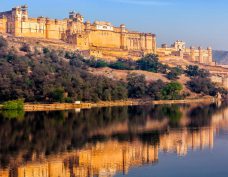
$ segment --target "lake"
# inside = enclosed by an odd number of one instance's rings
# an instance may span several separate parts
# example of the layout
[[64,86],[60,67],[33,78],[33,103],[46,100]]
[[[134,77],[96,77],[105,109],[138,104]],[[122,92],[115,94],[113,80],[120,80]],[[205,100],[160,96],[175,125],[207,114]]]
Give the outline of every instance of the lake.
[[200,177],[204,176],[209,177],[228,177],[228,103],[205,104],[164,105],[152,105],[121,107],[97,108],[80,110],[40,112],[4,111],[0,111],[0,177],[90,177],[95,176],[108,177],[112,176],[119,177],[125,176],[138,177]]

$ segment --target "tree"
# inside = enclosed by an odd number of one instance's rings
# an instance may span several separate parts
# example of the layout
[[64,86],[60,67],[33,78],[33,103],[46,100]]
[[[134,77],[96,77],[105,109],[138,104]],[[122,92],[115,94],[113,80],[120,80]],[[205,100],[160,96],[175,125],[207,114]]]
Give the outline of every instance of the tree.
[[146,94],[149,96],[154,100],[158,100],[162,99],[162,96],[161,91],[165,86],[166,85],[162,80],[158,80],[150,83],[149,84],[147,88]]
[[81,68],[86,66],[85,65],[84,58],[80,55],[73,54],[75,55],[71,54],[66,54],[68,58],[69,57],[70,58],[70,62],[69,62],[71,66],[77,67]]
[[48,95],[51,102],[63,102],[64,98],[64,90],[62,88],[59,88],[55,89],[48,94],[50,95]]
[[168,100],[176,100],[181,98],[180,93],[180,92],[183,88],[181,84],[177,82],[173,82],[169,83],[163,88],[161,92],[163,97],[163,99]]
[[166,67],[166,66],[159,62],[159,59],[157,55],[153,54],[149,54],[137,61],[138,69],[158,73],[158,72],[165,73],[167,68]]
[[113,62],[110,63],[109,67],[114,69],[125,70],[135,70],[136,68],[136,62],[132,60],[128,59],[129,60],[123,59],[118,59],[117,61]]
[[128,92],[126,84],[122,82],[118,83],[116,83],[116,85],[114,89],[112,89],[112,100],[124,100],[128,98]]
[[192,77],[197,77],[208,78],[210,75],[209,71],[208,71],[204,69],[198,69],[200,68],[196,65],[191,65],[187,66],[187,68],[185,72],[186,72],[187,76]]
[[217,94],[218,90],[214,85],[209,78],[195,77],[193,78],[189,81],[187,82],[187,86],[192,92],[199,93],[204,93],[202,94],[214,96]]
[[105,61],[104,60],[91,58],[92,59],[87,60],[83,60],[91,67],[96,68],[103,68],[108,66],[108,63]]
[[174,67],[173,69],[172,67],[166,76],[169,80],[175,80],[179,79],[179,77],[183,72],[182,68],[178,67]]
[[139,75],[134,73],[127,75],[128,87],[127,85],[128,91],[128,96],[131,98],[143,98],[141,97],[145,96],[146,88],[146,83],[145,76],[143,75]]

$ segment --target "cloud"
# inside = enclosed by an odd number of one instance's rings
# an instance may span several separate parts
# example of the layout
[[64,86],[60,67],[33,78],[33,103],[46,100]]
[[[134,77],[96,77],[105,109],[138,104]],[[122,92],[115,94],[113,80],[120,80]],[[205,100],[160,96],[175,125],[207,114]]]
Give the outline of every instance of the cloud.
[[161,6],[168,5],[171,3],[163,0],[106,0],[108,1],[117,2],[115,3],[129,4],[142,5],[146,5]]

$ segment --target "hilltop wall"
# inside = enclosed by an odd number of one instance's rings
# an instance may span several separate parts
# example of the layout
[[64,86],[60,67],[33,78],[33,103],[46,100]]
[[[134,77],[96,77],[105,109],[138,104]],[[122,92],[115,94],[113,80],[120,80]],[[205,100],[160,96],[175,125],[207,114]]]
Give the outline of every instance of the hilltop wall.
[[[52,19],[42,17],[34,18],[29,17],[28,12],[28,6],[21,6],[14,8],[10,11],[0,13],[0,32],[14,35],[16,37],[30,37],[46,39],[54,39],[66,41],[67,43],[75,45],[76,49],[83,50],[90,50],[92,49],[98,51],[105,51],[108,49],[119,50],[119,52],[124,52],[133,50],[140,51],[144,53],[156,53],[156,35],[149,33],[143,33],[128,31],[123,24],[118,27],[114,27],[111,23],[107,22],[101,22],[97,21],[91,24],[89,21],[85,22],[83,16],[77,13],[71,12],[68,18],[62,20]],[[100,53],[98,56],[99,57],[103,56]],[[97,55],[97,53],[95,52],[92,54]]]
[[84,22],[84,18],[81,14],[73,12],[69,12],[69,17],[62,20],[55,19],[51,19],[43,17],[33,18],[29,17],[28,7],[25,5],[13,8],[12,10],[0,13],[0,32],[10,34],[16,37],[24,37],[57,40],[61,40],[72,45],[76,49],[83,51],[87,51],[90,55],[99,58],[111,59],[116,58],[122,58],[129,59],[127,58],[137,59],[147,54],[151,53],[158,54],[160,58],[165,58],[180,57],[178,58],[198,63],[209,65],[216,65],[213,61],[211,48],[203,49],[200,46],[198,49],[192,48],[186,48],[184,41],[177,41],[169,47],[164,43],[161,48],[157,48],[156,39],[156,35],[149,33],[141,33],[133,31],[129,31],[123,23],[118,27],[113,26],[110,22],[96,21],[92,23],[89,21]]

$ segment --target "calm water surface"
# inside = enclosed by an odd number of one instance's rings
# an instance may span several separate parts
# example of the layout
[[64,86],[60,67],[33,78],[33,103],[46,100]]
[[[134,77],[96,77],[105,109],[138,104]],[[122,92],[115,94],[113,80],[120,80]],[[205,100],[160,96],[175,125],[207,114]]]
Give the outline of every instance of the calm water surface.
[[91,177],[96,176],[107,177],[114,176],[119,177],[124,176],[139,177],[143,176],[160,177],[228,177],[228,103],[218,103],[214,104],[169,105],[98,108],[87,110],[58,111],[48,112],[22,112],[18,111],[0,112],[0,177]]

